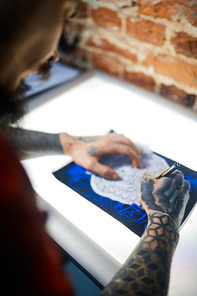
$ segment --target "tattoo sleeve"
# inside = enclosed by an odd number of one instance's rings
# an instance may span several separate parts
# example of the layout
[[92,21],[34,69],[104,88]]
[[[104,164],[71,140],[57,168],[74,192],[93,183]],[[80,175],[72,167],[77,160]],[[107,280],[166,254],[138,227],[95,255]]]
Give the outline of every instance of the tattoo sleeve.
[[47,155],[60,154],[64,154],[60,141],[59,136],[59,134],[52,134],[34,131],[26,130],[18,128],[14,128],[10,127],[6,129],[6,136],[11,143],[21,159],[25,159],[30,158]]
[[149,220],[148,225],[139,243],[125,263],[101,294],[103,296],[111,295],[116,296],[123,295],[128,296],[146,296],[155,295],[162,296],[167,295],[169,282],[169,277],[172,258],[177,245],[179,236],[176,230],[177,229],[173,219],[167,215],[160,212],[156,212],[153,214],[149,215]]
[[85,136],[81,137],[80,135],[80,137],[72,136],[68,134],[66,135],[74,141],[82,141],[86,143],[90,143],[93,142],[98,141],[100,137],[98,136]]

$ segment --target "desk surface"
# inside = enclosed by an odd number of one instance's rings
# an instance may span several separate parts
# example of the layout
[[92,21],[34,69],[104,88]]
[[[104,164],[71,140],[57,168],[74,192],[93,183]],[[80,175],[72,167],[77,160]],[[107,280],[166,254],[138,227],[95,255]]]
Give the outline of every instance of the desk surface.
[[[69,89],[61,88],[52,95],[47,94],[50,100],[35,108],[26,115],[22,123],[23,128],[54,133],[65,131],[72,135],[80,136],[105,134],[108,130],[112,129],[119,133],[123,133],[129,138],[136,142],[149,145],[151,149],[195,170],[197,169],[197,142],[194,136],[197,129],[197,116],[192,112],[136,87],[99,73],[94,73],[93,75]],[[72,160],[69,156],[46,156],[28,160],[22,162],[28,173],[34,188],[49,211],[50,217],[48,224],[48,229],[53,238],[98,281],[105,286],[127,258],[139,240],[137,236],[119,222],[57,180],[52,174],[53,171],[63,166]],[[197,230],[195,226],[197,222],[197,210],[196,206],[190,217],[181,230],[179,243],[173,260],[169,296],[196,295],[197,285],[196,279],[197,269]]]

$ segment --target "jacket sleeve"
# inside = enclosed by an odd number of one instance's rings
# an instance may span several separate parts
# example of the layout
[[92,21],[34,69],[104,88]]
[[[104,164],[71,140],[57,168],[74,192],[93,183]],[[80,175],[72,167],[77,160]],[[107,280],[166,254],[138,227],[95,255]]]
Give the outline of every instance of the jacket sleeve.
[[72,287],[68,276],[64,273],[63,268],[64,260],[56,245],[45,231],[42,213],[38,210],[35,200],[34,193],[28,178],[23,168],[8,143],[2,138],[0,138],[0,254],[1,264],[0,273],[1,288],[5,291],[5,295],[54,296],[73,295]]

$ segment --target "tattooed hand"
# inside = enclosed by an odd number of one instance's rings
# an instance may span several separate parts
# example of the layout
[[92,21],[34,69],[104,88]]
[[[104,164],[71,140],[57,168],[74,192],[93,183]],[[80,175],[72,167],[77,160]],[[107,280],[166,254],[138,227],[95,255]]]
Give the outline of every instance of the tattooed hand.
[[108,179],[117,180],[119,177],[117,173],[111,168],[98,162],[103,154],[117,153],[121,153],[127,155],[131,159],[134,166],[139,168],[140,149],[131,141],[123,135],[114,133],[111,133],[107,135],[99,136],[85,137],[81,137],[71,136],[65,133],[60,133],[60,139],[64,153],[71,156],[76,163],[82,166],[87,169],[92,171]]
[[138,244],[124,264],[116,274],[100,295],[107,296],[111,295],[115,296],[128,295],[136,296],[143,295],[151,296],[153,295],[166,296],[168,292],[170,269],[173,255],[179,239],[178,229],[182,220],[187,202],[189,198],[189,183],[184,180],[183,175],[180,171],[176,170],[168,177],[164,177],[157,181],[151,173],[144,173],[141,185],[141,196],[142,204],[147,213],[149,218],[147,226]]
[[141,199],[142,205],[148,214],[151,214],[157,211],[168,214],[172,218],[173,218],[176,223],[178,229],[184,216],[185,208],[189,199],[189,192],[190,186],[188,182],[184,180],[182,172],[176,170],[168,177],[164,177],[157,181],[154,176],[150,173],[144,173],[141,184]]

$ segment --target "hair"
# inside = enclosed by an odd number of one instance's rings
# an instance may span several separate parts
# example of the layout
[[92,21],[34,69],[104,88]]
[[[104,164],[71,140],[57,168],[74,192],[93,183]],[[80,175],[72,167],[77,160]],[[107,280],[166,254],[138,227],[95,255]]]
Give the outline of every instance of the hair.
[[35,12],[39,10],[40,7],[48,4],[45,2],[49,2],[53,0],[0,0],[0,54],[1,54],[6,51],[7,48],[12,45],[12,43],[15,38],[21,30],[25,27],[30,15],[34,14]]
[[[1,63],[1,58],[3,62],[9,48],[13,49],[15,42],[18,37],[20,38],[20,34],[28,25],[29,20],[32,16],[36,15],[39,10],[44,8],[45,10],[46,4],[49,8],[54,6],[54,0],[5,0],[0,0],[0,65]],[[0,129],[6,129],[9,125],[13,124],[17,125],[25,114],[26,112],[25,104],[27,101],[26,92],[29,88],[23,81],[20,85],[17,90],[11,91],[0,85]],[[41,79],[47,80],[50,76],[51,61],[49,60],[41,65],[36,73],[41,75]],[[64,1],[62,0],[55,0],[56,1]]]
[[4,51],[9,45],[21,28],[24,23],[26,15],[33,7],[33,0],[16,0],[18,1],[10,0],[0,0],[0,42],[1,40],[0,47],[0,52]]
[[[6,55],[7,49],[13,46],[13,42],[25,25],[28,20],[29,15],[37,11],[41,5],[46,4],[46,1],[50,3],[50,0],[0,0],[0,58]],[[22,117],[25,113],[24,104],[26,100],[25,93],[29,87],[22,81],[21,84],[15,92],[11,92],[7,89],[0,87],[0,127],[19,122]],[[46,79],[50,77],[50,63],[46,61],[38,70],[38,74],[41,74],[42,79]]]

